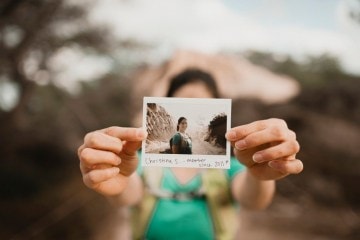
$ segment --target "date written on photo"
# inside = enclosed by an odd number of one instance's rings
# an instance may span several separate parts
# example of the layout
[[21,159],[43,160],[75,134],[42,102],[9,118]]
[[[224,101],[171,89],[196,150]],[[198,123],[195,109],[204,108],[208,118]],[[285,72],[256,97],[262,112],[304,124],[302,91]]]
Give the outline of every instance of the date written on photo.
[[147,130],[148,135],[146,140],[142,142],[142,166],[180,167],[203,168],[230,168],[230,144],[225,138],[226,131],[230,128],[231,112],[231,99],[184,98],[144,97],[143,106],[143,128]]

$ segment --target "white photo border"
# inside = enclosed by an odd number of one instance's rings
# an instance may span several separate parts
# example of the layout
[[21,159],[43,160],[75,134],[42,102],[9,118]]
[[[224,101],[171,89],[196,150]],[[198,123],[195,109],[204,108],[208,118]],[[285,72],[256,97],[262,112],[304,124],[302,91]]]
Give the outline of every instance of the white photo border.
[[[226,154],[222,155],[205,155],[191,154],[193,155],[185,154],[168,154],[160,153],[162,154],[146,153],[145,149],[146,145],[146,140],[142,141],[141,160],[141,165],[147,167],[178,167],[201,168],[213,168],[230,169],[230,153],[231,149],[230,142],[226,140]],[[208,104],[210,108],[212,104],[216,104],[224,106],[223,109],[227,117],[226,128],[227,132],[231,126],[231,99],[219,98],[178,98],[170,97],[172,98],[162,97],[144,97],[143,102],[143,122],[142,127],[147,130],[146,122],[147,112],[147,103],[155,103],[162,104],[160,103],[203,104]]]

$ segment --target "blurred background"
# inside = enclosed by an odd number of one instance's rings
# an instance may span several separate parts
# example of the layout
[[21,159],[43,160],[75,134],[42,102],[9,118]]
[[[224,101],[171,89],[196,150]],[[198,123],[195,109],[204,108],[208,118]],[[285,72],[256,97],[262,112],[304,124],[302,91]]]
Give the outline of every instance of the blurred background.
[[98,0],[1,0],[0,5],[0,193],[0,239],[114,239],[120,231],[117,227],[119,215],[106,200],[83,185],[76,152],[87,132],[113,125],[128,126],[141,125],[138,118],[143,96],[163,96],[169,76],[188,66],[195,66],[207,69],[216,76],[223,97],[233,98],[232,124],[237,125],[264,118],[277,117],[285,119],[297,135],[302,148],[299,157],[306,165],[303,173],[278,181],[278,190],[273,204],[263,212],[243,212],[241,236],[246,239],[360,239],[360,145],[360,0],[299,1],[291,0],[191,0]]

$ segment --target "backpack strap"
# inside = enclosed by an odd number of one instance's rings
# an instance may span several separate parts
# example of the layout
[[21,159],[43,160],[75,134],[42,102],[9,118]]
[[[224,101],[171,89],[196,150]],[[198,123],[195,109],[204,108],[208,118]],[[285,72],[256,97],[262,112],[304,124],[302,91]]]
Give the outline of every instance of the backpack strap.
[[145,186],[145,191],[144,196],[141,202],[137,207],[133,209],[132,218],[132,227],[133,239],[144,239],[144,234],[146,233],[148,225],[157,201],[157,197],[146,190],[148,189],[155,188],[159,188],[163,175],[163,168],[159,167],[143,167],[143,182],[148,186]]
[[144,170],[144,181],[146,189],[146,193],[156,197],[157,199],[161,198],[168,199],[172,199],[180,201],[184,201],[189,200],[196,198],[201,198],[205,197],[205,193],[203,188],[201,188],[195,191],[187,192],[174,192],[166,190],[161,188],[161,182],[163,174],[164,169],[159,167],[153,167],[149,168],[146,168],[146,173]]
[[202,175],[203,185],[205,189],[208,204],[214,227],[216,240],[227,240],[234,239],[238,225],[238,220],[237,216],[232,200],[231,193],[227,177],[222,169],[207,169],[207,171]]

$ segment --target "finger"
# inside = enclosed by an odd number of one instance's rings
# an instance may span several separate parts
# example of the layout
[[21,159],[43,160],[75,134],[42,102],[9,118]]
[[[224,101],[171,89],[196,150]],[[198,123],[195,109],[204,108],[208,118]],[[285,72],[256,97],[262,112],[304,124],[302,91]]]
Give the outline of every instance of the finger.
[[284,174],[296,174],[300,173],[303,169],[303,162],[297,159],[294,159],[292,160],[285,161],[281,160],[276,160],[268,162],[268,165],[272,168]]
[[91,148],[100,150],[109,151],[116,153],[120,153],[122,149],[122,141],[118,138],[108,135],[101,131],[96,131],[86,134],[86,135],[84,139],[84,147],[83,145],[82,150],[85,148]]
[[265,125],[260,123],[261,122],[257,121],[255,122],[235,127],[229,130],[225,135],[226,139],[230,141],[234,141],[242,139],[252,133],[257,131],[265,129]]
[[85,136],[84,141],[86,147],[110,151],[117,153],[120,153],[122,149],[122,140],[133,141],[141,141],[145,139],[147,135],[147,132],[140,128],[129,128],[115,127],[112,127],[89,133]]
[[80,161],[80,155],[82,154],[80,154],[85,147],[85,145],[83,144],[78,148],[77,153],[79,159]]
[[120,157],[116,154],[112,152],[108,151],[104,151],[91,148],[84,148],[80,153],[80,159],[83,164],[89,168],[94,165],[99,164],[107,164],[115,166],[120,165],[121,161]]
[[131,141],[141,141],[145,140],[147,136],[147,132],[144,129],[140,128],[134,128],[114,127],[110,127],[99,131],[101,131],[106,134],[117,138],[122,140]]
[[128,141],[123,144],[123,150],[124,154],[126,154],[128,156],[134,156],[140,147],[141,147],[142,143],[143,142],[138,142],[138,141],[136,142]]
[[86,186],[93,188],[97,185],[114,177],[119,173],[119,168],[115,167],[111,167],[113,168],[99,169],[93,170],[89,172],[83,176],[83,180]]
[[82,174],[84,175],[93,170],[98,169],[105,169],[114,167],[113,165],[105,164],[98,164],[90,165],[86,165],[84,162],[80,161],[80,169]]
[[81,160],[80,163],[80,170],[82,174],[83,175],[84,175],[90,171],[91,169],[85,165]]
[[280,128],[287,128],[287,125],[285,121],[280,119],[269,119],[265,120],[261,120],[257,121],[247,124],[236,127],[233,128],[228,131],[225,136],[229,141],[236,141],[242,139],[252,133],[263,130],[271,126],[276,126]]
[[287,141],[274,146],[273,146],[257,152],[253,155],[253,161],[259,163],[267,161],[270,161],[278,159],[287,157],[295,154],[299,151],[300,147],[298,142],[296,141]]
[[234,143],[234,147],[239,150],[242,150],[255,147],[266,144],[267,143],[271,143],[282,142],[290,140],[292,141],[296,140],[296,134],[292,131],[288,129],[282,129],[276,126],[259,131],[255,132],[254,132],[248,135],[242,139],[237,141]]

